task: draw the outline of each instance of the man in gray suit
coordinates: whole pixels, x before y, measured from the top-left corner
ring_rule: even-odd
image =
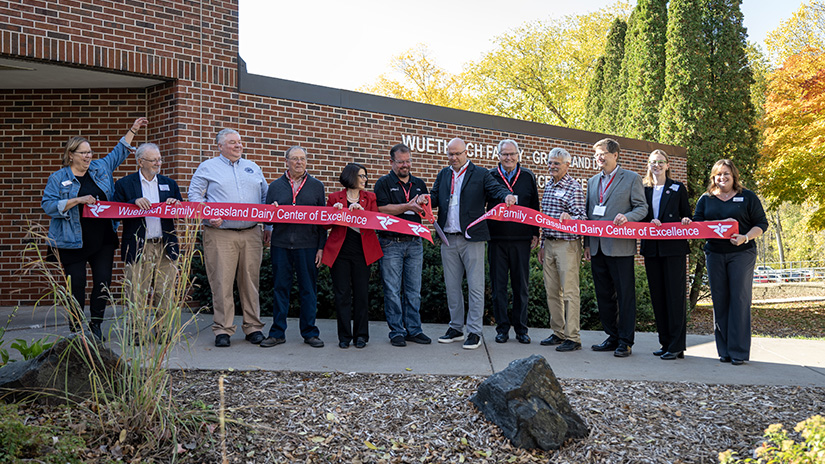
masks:
[[[585,237],[584,258],[590,261],[600,319],[608,338],[600,344],[591,346],[594,351],[614,351],[615,357],[626,357],[631,354],[634,341],[636,307],[634,261],[637,240],[594,237]],[[648,208],[640,175],[617,166],[620,149],[618,141],[607,138],[594,144],[595,162],[603,170],[591,178],[587,184],[586,208],[588,220],[610,221],[618,227],[627,222],[640,222],[647,213]]]

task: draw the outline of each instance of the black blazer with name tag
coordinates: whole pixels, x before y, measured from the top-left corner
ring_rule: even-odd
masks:
[[[664,223],[680,222],[683,217],[693,217],[688,202],[688,195],[684,184],[668,178],[665,183],[661,198],[657,219]],[[657,257],[687,255],[689,251],[688,241],[684,239],[673,239],[671,240],[641,240],[640,255],[647,257]],[[643,222],[650,222],[653,218],[653,204],[652,200],[654,187],[647,185],[644,189],[649,210]]]

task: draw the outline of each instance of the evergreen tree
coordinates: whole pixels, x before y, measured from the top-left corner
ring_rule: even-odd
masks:
[[[600,120],[603,110],[603,96],[604,74],[605,59],[603,56],[598,58],[593,76],[588,85],[588,92],[586,98],[586,114],[585,129],[593,131],[600,131],[602,127],[597,127],[597,121]]]
[[[616,18],[611,25],[608,35],[603,58],[603,65],[601,90],[600,94],[592,95],[592,98],[601,98],[601,111],[596,115],[591,115],[590,124],[593,130],[608,133],[615,133],[620,126],[618,120],[620,104],[624,94],[624,85],[621,79],[621,65],[624,53],[624,46],[627,24],[623,19]]]
[[[667,0],[639,0],[628,24],[625,41],[621,75],[625,88],[624,97],[621,101],[620,108],[621,127],[618,132],[625,136],[645,140],[657,141],[659,134],[659,110],[664,90],[665,58],[665,48],[667,25]]]

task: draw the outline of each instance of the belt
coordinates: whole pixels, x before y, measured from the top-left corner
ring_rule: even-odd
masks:
[[[445,235],[463,235],[463,233],[459,232],[445,232]]]
[[[155,238],[150,238],[143,240],[147,243],[162,243],[163,239],[162,237],[157,237]]]
[[[419,237],[411,235],[386,236],[383,235],[378,238],[395,242],[402,242],[411,241],[415,240],[420,238]]]

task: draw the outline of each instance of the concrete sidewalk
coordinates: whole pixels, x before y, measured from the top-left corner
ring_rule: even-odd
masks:
[[[210,315],[187,315],[186,342],[173,349],[169,367],[187,369],[284,370],[295,371],[467,375],[489,375],[505,368],[511,361],[535,354],[544,356],[559,378],[632,380],[637,381],[693,382],[719,384],[825,386],[825,340],[753,338],[751,360],[741,367],[718,362],[713,336],[687,335],[688,348],[685,359],[665,362],[651,355],[659,346],[656,333],[637,333],[632,357],[622,359],[614,357],[611,352],[594,352],[588,348],[606,338],[602,332],[582,331],[583,350],[567,353],[556,352],[553,347],[540,346],[539,341],[551,334],[550,329],[531,329],[532,344],[520,344],[513,338],[506,344],[494,343],[495,327],[485,326],[482,346],[476,350],[463,350],[461,343],[439,344],[435,339],[446,332],[446,324],[424,324],[424,332],[434,340],[432,345],[409,344],[402,348],[390,346],[386,322],[370,322],[370,343],[363,349],[351,348],[344,350],[337,347],[336,320],[317,320],[326,347],[317,349],[304,344],[299,334],[297,318],[288,320],[287,343],[271,348],[262,348],[246,342],[240,330],[233,336],[231,348],[215,348]],[[6,348],[12,340],[19,338],[29,341],[53,334],[66,335],[70,332],[61,312],[48,308],[20,308],[8,327],[4,340]],[[0,311],[0,324],[4,324],[13,308],[3,307]],[[265,318],[265,335],[272,318]],[[112,308],[107,308],[107,317],[113,314]],[[117,342],[109,342],[110,346],[117,349]],[[112,325],[109,321],[104,326],[104,331]]]

